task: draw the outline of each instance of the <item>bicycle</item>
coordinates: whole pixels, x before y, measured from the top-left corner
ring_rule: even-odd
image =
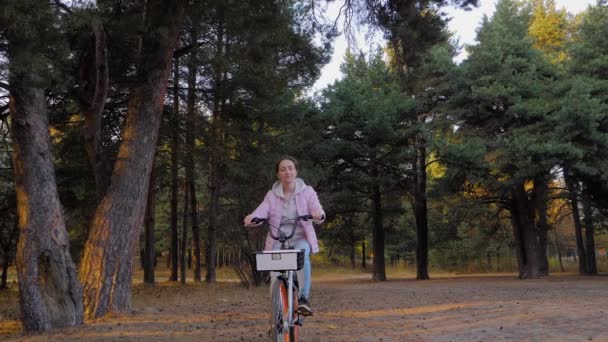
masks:
[[[294,280],[294,272],[303,268],[305,253],[303,249],[296,250],[292,247],[288,246],[287,241],[294,235],[297,225],[300,220],[306,221],[313,218],[312,215],[300,216],[293,220],[294,224],[290,234],[286,235],[281,229],[270,224],[267,219],[257,218],[253,218],[251,222],[255,224],[264,223],[269,232],[271,237],[275,240],[281,242],[281,250],[263,251],[256,253],[255,258],[257,271],[266,271],[279,272],[277,280],[272,283],[271,296],[271,336],[273,341],[294,342],[298,341],[299,333],[299,329],[303,324],[304,316],[299,313],[297,309],[298,305],[299,291],[298,287]],[[272,228],[277,229],[278,235],[273,234]]]

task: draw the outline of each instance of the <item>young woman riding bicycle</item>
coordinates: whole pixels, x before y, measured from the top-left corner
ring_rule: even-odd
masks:
[[[297,274],[300,285],[300,298],[298,302],[298,309],[302,315],[312,315],[309,299],[311,283],[311,274],[310,253],[317,253],[319,249],[316,234],[313,226],[313,222],[318,224],[324,221],[325,215],[316,193],[312,187],[306,185],[302,179],[297,178],[298,170],[298,163],[296,159],[290,156],[286,156],[278,160],[275,167],[278,179],[266,195],[262,203],[249,215],[244,218],[244,224],[248,227],[253,227],[252,218],[267,218],[270,225],[278,227],[287,234],[291,232],[293,220],[299,216],[311,214],[313,221],[300,221],[293,236],[289,241],[289,245],[297,249],[303,249],[305,253],[304,268]],[[278,241],[273,240],[268,233],[265,244],[265,250],[275,250],[280,249],[281,245]]]

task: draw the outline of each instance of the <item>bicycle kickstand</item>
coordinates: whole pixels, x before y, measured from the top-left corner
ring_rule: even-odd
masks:
[[[294,321],[294,325],[299,325],[301,327],[303,326],[304,320],[304,316],[302,315],[298,315],[298,316],[297,320]]]

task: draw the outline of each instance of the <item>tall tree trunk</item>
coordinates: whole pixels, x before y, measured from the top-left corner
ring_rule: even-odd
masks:
[[[4,37],[8,41],[9,103],[11,122],[10,128],[13,145],[12,159],[20,234],[16,252],[16,262],[20,296],[21,318],[26,331],[42,331],[81,324],[83,320],[82,289],[77,277],[76,268],[69,251],[69,239],[57,190],[49,130],[44,85],[48,82],[41,75],[47,74],[47,63],[42,50],[49,42],[40,42],[40,35],[44,36],[53,20],[48,2],[14,2],[10,4],[3,3],[2,24]],[[8,17],[4,15],[6,10],[12,13]],[[36,12],[36,18],[32,20],[32,11]],[[16,18],[20,22],[10,22]]]
[[[6,289],[7,285],[8,269],[12,259],[13,246],[19,234],[19,221],[18,216],[15,216],[15,220],[14,225],[9,234],[8,240],[4,242],[7,244],[3,246],[4,256],[2,267],[2,272],[0,284],[0,289]]]
[[[579,274],[588,274],[585,251],[580,214],[578,203],[578,188],[576,179],[572,176],[567,168],[564,168],[565,179],[568,190],[571,208],[575,229],[575,233],[577,248]]]
[[[385,256],[384,254],[385,250],[385,240],[383,225],[383,219],[380,187],[377,182],[372,185],[372,189],[373,221],[374,225],[373,236],[373,252],[374,256],[373,261],[373,280],[378,281],[386,281]],[[376,176],[379,176],[376,171]]]
[[[583,210],[584,216],[583,220],[585,227],[585,260],[588,274],[593,275],[598,275],[595,250],[594,229],[592,214],[591,197],[590,199],[589,193],[586,188],[583,191]]]
[[[361,265],[364,270],[366,267],[366,245],[365,238],[363,238],[361,244],[362,249],[361,260]]]
[[[211,192],[209,200],[209,214],[208,231],[206,255],[206,262],[207,270],[205,279],[207,283],[216,283],[217,247],[217,238],[216,229],[219,204],[219,185],[217,181],[218,177],[214,174],[218,171],[214,162],[211,162],[211,171],[210,176],[211,188]]]
[[[537,278],[540,274],[540,262],[538,242],[538,238],[534,224],[534,208],[528,197],[523,183],[514,185],[511,191],[511,217],[513,226],[516,252],[518,263],[519,279]]]
[[[197,66],[196,49],[191,52],[188,63],[188,114],[186,138],[187,153],[186,158],[186,177],[189,189],[192,230],[192,240],[194,268],[194,282],[201,282],[201,260],[200,237],[200,229],[198,219],[198,213],[194,175],[195,164],[194,161],[194,155],[195,141],[194,137],[196,124],[196,86]],[[196,45],[198,36],[197,30],[194,27],[191,31],[191,44]]]
[[[353,220],[349,221],[351,223],[350,238],[351,242],[350,251],[350,258],[351,268],[355,268],[356,266],[356,248],[357,240],[354,229],[353,229],[352,225],[352,221]]]
[[[154,272],[155,264],[155,222],[156,186],[156,171],[153,164],[150,178],[145,217],[145,232],[144,265],[144,283],[154,285],[155,281],[155,276]]]
[[[209,164],[209,184],[210,188],[207,250],[206,251],[206,261],[207,267],[206,282],[211,283],[216,283],[217,247],[217,219],[219,212],[219,199],[221,182],[220,173],[220,162],[221,155],[220,151],[221,125],[220,123],[222,119],[221,106],[224,94],[223,87],[223,72],[222,68],[224,32],[223,21],[223,12],[218,13],[218,21],[219,19],[216,47],[214,82],[213,107],[213,115],[211,129],[211,150]]]
[[[557,231],[557,227],[554,227],[553,229],[554,233],[556,249],[557,251],[560,268],[561,273],[562,272],[566,272],[565,271],[563,264],[561,250],[561,245],[560,247]]]
[[[137,78],[130,92],[126,123],[110,185],[94,216],[82,262],[80,275],[84,288],[83,295],[86,315],[93,318],[103,316],[109,313],[123,313],[131,310],[131,299],[132,262],[144,214],[150,175],[158,134],[162,109],[173,52],[186,2],[182,0],[170,1],[152,0],[147,2],[145,20],[142,37],[140,59],[137,68]]]
[[[174,68],[173,73],[173,117],[171,121],[171,183],[170,216],[170,249],[171,271],[169,281],[177,281],[178,279],[179,237],[178,230],[178,207],[179,185],[178,172],[180,140],[179,135],[179,58],[175,58],[173,64]]]
[[[85,82],[83,103],[86,107],[84,114],[85,119],[84,128],[85,146],[89,162],[94,172],[97,201],[100,202],[105,194],[110,183],[110,179],[112,170],[108,157],[103,148],[102,141],[102,117],[109,87],[109,72],[106,41],[104,27],[98,19],[94,19],[91,24],[92,32],[90,49],[89,47],[88,61],[82,64],[81,71],[81,79]]]
[[[550,227],[547,218],[548,196],[548,175],[540,175],[534,181],[534,199],[536,211],[536,228],[538,239],[538,245],[539,249],[538,253],[539,261],[539,274],[545,276],[549,274],[549,267],[547,255],[547,234]]]
[[[429,279],[428,268],[428,247],[429,249],[428,234],[427,197],[426,190],[426,141],[419,135],[416,139],[416,153],[414,165],[414,212],[416,225],[417,239],[417,249],[416,253],[417,269],[417,280],[423,280]]]
[[[16,261],[19,284],[22,321],[26,331],[43,331],[55,328],[77,325],[83,322],[82,288],[78,280],[75,266],[69,252],[69,239],[57,190],[51,148],[44,89],[38,86],[43,81],[30,70],[10,70],[10,100],[11,130],[14,149],[13,154],[14,180],[17,197],[17,208],[21,232],[17,248]],[[11,40],[9,47],[11,61],[24,57],[23,49],[32,48],[23,42],[18,46]]]
[[[180,282],[185,285],[186,281],[186,272],[187,262],[186,258],[188,247],[187,249],[188,233],[188,217],[189,213],[188,211],[189,201],[188,197],[189,193],[186,182],[184,182],[184,203],[183,212],[182,231],[180,251]]]
[[[8,270],[10,263],[10,257],[7,253],[2,260],[2,272],[0,282],[0,289],[6,289],[7,287],[7,282]]]

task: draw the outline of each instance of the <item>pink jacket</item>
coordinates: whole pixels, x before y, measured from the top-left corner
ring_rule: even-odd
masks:
[[[263,218],[267,218],[269,223],[276,227],[280,226],[282,215],[282,198],[270,189],[266,195],[263,201],[251,214],[254,217]],[[295,193],[295,197],[298,216],[307,215],[316,209],[324,214],[324,212],[318,198],[317,194],[311,186],[305,186],[302,190]],[[318,243],[315,231],[311,220],[306,221],[300,221],[307,240],[310,244],[312,253],[317,253],[319,249]],[[275,241],[268,233],[265,243],[265,250],[271,250]]]

